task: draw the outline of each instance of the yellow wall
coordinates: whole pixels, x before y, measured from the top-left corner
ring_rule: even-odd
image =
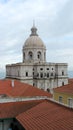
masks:
[[[59,96],[63,97],[62,98],[62,103],[66,104],[67,106],[68,104],[68,99],[71,98],[73,99],[73,94],[69,94],[63,93],[54,92],[54,100],[59,101]]]

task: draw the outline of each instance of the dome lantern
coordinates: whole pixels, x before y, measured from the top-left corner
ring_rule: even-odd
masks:
[[[30,36],[38,36],[37,31],[37,29],[33,23],[33,27],[31,28],[31,32]]]

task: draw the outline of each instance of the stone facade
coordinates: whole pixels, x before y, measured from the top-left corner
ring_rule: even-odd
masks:
[[[68,84],[67,65],[68,67],[67,63],[50,63],[46,62],[46,48],[43,42],[40,38],[37,33],[37,29],[34,25],[31,29],[31,33],[30,36],[25,42],[23,46],[23,61],[22,63],[18,63],[9,65],[6,65],[6,76],[7,78],[11,78],[21,80],[21,81],[32,85],[37,87],[41,89],[48,90],[48,91],[50,90],[51,92],[52,88],[53,88],[67,84]]]

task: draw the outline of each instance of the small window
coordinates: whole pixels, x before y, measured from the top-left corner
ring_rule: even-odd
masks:
[[[47,88],[47,92],[50,92],[50,90],[51,89]]]
[[[41,52],[38,52],[37,55],[38,59],[41,59]]]
[[[53,68],[52,69],[53,71]]]
[[[43,70],[43,68],[40,68],[40,70]]]
[[[40,73],[40,77],[43,78],[43,73]]]
[[[33,75],[34,77],[34,73],[33,71]]]
[[[49,68],[46,69],[49,70]]]
[[[40,59],[40,55],[38,55],[38,59]]]
[[[23,56],[25,60],[25,52],[23,55]]]
[[[64,82],[62,82],[62,86],[64,86]]]
[[[62,77],[64,75],[64,71],[62,71]]]
[[[59,96],[59,102],[62,103],[62,96]]]
[[[47,77],[49,77],[49,73],[47,73]]]
[[[32,59],[33,57],[33,53],[30,51],[28,55],[29,55],[29,59]]]
[[[68,106],[71,107],[73,106],[73,99],[71,98],[69,98],[68,101]]]
[[[51,73],[51,76],[53,76],[53,73]]]
[[[33,86],[35,86],[35,83],[33,83]]]
[[[28,72],[26,72],[26,77],[28,77]]]
[[[37,73],[37,77],[39,77],[39,73]]]

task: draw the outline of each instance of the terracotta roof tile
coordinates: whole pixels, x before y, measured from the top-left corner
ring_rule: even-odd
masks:
[[[49,101],[45,101],[41,103],[32,108],[21,114],[16,117],[17,119],[23,126],[26,130],[32,130],[30,129],[37,130],[73,130],[73,110],[57,104]]]
[[[73,78],[70,78],[68,79],[69,83],[73,83]]]
[[[29,101],[17,102],[4,103],[0,103],[0,119],[5,118],[12,118],[23,112],[24,112],[29,109],[43,101],[44,100],[40,100],[36,101],[37,100],[33,101]]]
[[[73,81],[72,83],[59,87],[56,88],[55,87],[54,92],[58,92],[63,93],[73,94]]]
[[[41,96],[46,96],[51,97],[53,96],[49,93],[39,89],[28,84],[22,83],[20,81],[14,80],[14,87],[12,87],[12,82],[11,84],[12,80],[0,80],[0,94],[4,94],[14,97],[28,97]]]

